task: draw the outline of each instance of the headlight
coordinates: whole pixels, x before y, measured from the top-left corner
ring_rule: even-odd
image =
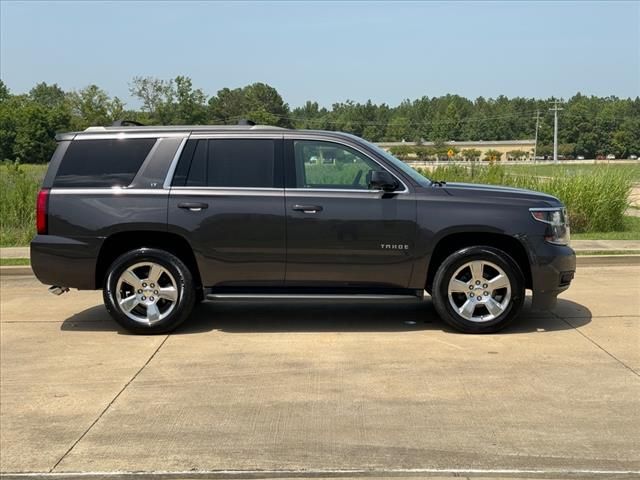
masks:
[[[557,207],[559,208],[531,208],[530,211],[534,219],[540,222],[547,224],[547,231],[545,235],[545,240],[552,244],[561,245],[568,245],[570,240],[570,232],[568,216],[565,208]]]

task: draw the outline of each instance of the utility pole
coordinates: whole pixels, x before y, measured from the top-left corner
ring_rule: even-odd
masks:
[[[540,111],[538,109],[536,112],[536,120],[535,139],[533,157],[534,162],[538,161],[537,160],[537,142],[538,138],[539,122]]]
[[[554,138],[553,159],[554,163],[558,163],[558,112],[564,109],[558,107],[559,101],[555,99],[554,103],[554,107],[549,110],[554,112]]]

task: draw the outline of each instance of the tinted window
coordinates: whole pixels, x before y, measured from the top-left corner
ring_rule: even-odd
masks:
[[[205,186],[207,177],[207,160],[208,140],[198,140],[195,149],[188,173],[186,184],[188,186]]]
[[[263,139],[250,140],[240,139],[225,139],[223,140],[211,140],[209,144],[207,182],[207,186],[234,187],[260,187],[269,188],[274,186],[274,162],[275,156],[273,140]]]
[[[294,141],[294,148],[296,171],[296,188],[323,188],[356,189],[368,190],[372,171],[381,170],[380,166],[369,158],[352,149],[334,143],[317,141]]]
[[[130,184],[156,141],[156,139],[105,139],[103,140],[80,140],[71,142],[62,161],[53,184],[54,187],[102,187],[125,186]]]
[[[172,184],[176,186],[242,187],[249,188],[271,188],[275,186],[274,178],[275,158],[275,141],[268,139],[217,139],[213,140],[190,140],[186,145],[175,174]]]
[[[185,145],[182,152],[178,163],[176,167],[172,181],[172,186],[184,186],[185,184],[195,149],[198,143],[198,140],[188,140]]]

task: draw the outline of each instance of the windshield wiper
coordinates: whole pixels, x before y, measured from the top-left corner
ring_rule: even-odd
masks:
[[[446,185],[446,181],[432,180],[432,185],[442,187]]]

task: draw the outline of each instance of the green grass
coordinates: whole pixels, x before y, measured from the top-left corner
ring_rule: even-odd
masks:
[[[0,266],[21,266],[30,265],[30,259],[26,258],[0,258]]]
[[[576,252],[576,256],[605,256],[612,255],[616,256],[625,255],[640,255],[640,250],[604,250],[602,251],[594,250],[592,251],[580,251]]]
[[[27,245],[35,233],[35,207],[36,197],[48,165],[26,165],[4,164],[0,166],[0,246],[14,246]]]
[[[624,214],[628,207],[632,183],[626,171],[604,167],[595,168],[588,172],[574,175],[562,175],[548,178],[531,175],[515,175],[506,167],[499,165],[486,166],[471,164],[470,166],[454,165],[439,166],[431,171],[423,171],[424,174],[433,179],[455,182],[467,182],[509,186],[548,193],[560,199],[567,207],[573,232],[616,232],[625,230]]]
[[[519,175],[528,175],[554,177],[571,176],[590,174],[598,171],[607,170],[618,172],[626,176],[633,182],[640,182],[640,161],[636,164],[621,164],[609,163],[587,164],[543,164],[521,165],[505,165],[507,172]]]
[[[622,229],[618,231],[600,232],[599,231],[578,233],[571,232],[571,240],[640,240],[640,217],[625,216],[623,220],[623,225]]]

